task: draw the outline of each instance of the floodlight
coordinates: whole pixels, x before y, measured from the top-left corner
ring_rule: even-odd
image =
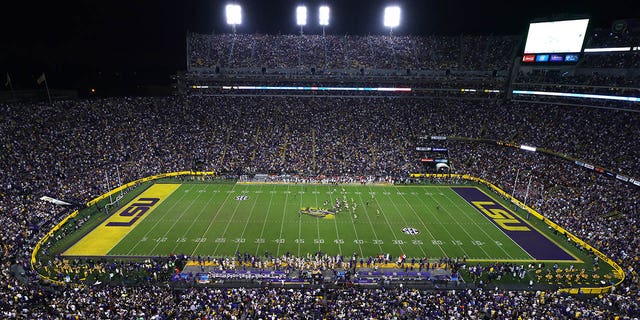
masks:
[[[330,8],[327,6],[320,6],[319,9],[319,23],[321,26],[325,26],[329,25]]]
[[[301,26],[305,26],[307,22],[307,10],[306,6],[298,6],[296,10],[296,13],[297,25]]]
[[[384,13],[384,26],[387,27],[391,28],[398,27],[400,23],[400,15],[401,11],[400,7],[396,6],[389,6],[391,7],[386,7]]]
[[[226,7],[226,12],[227,24],[235,26],[241,24],[241,7],[240,5],[232,4],[228,4]]]

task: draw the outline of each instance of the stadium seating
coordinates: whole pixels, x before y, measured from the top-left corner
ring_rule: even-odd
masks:
[[[184,95],[166,97],[114,98],[34,104],[0,105],[0,147],[0,216],[3,265],[0,277],[0,316],[7,319],[102,318],[108,319],[241,318],[299,317],[304,318],[539,318],[636,318],[640,316],[638,277],[640,250],[638,211],[640,191],[637,186],[591,171],[557,157],[471,141],[448,141],[454,171],[481,177],[522,198],[525,192],[523,185],[513,185],[517,172],[532,176],[531,202],[540,212],[614,259],[626,271],[626,280],[611,293],[589,299],[551,291],[517,290],[490,287],[450,291],[408,289],[400,286],[368,288],[211,287],[171,285],[171,280],[182,257],[172,256],[140,262],[127,262],[73,259],[52,261],[46,266],[51,274],[74,274],[69,283],[81,283],[88,273],[99,275],[106,280],[75,287],[43,285],[30,267],[31,253],[37,241],[72,209],[38,200],[43,194],[80,205],[106,191],[105,173],[119,172],[120,177],[108,174],[110,186],[158,173],[190,169],[195,159],[202,159],[204,168],[232,178],[259,173],[290,174],[304,178],[321,174],[340,176],[344,181],[359,175],[404,178],[410,173],[424,171],[413,152],[418,136],[433,135],[494,139],[544,148],[633,177],[640,178],[639,157],[640,113],[556,105],[552,102],[537,104],[500,100],[331,97],[239,96],[212,97]],[[509,69],[517,41],[510,37],[327,37],[189,35],[190,63],[211,69],[217,66],[350,68],[356,65],[396,68],[460,69],[473,70]],[[609,78],[580,76],[566,80],[572,84],[604,84]],[[564,78],[519,75],[523,83],[562,82]],[[614,78],[615,85],[637,85],[637,78]],[[378,281],[383,274],[371,272],[358,281]],[[215,273],[247,276],[251,271],[236,270]],[[432,277],[401,270],[400,277]],[[286,278],[283,270],[264,275],[276,279]],[[479,55],[471,59],[462,58],[462,51]],[[290,145],[281,153],[283,137]],[[308,52],[325,52],[319,57]],[[477,279],[487,281],[486,273]],[[315,139],[309,139],[313,128]]]
[[[516,54],[515,48],[520,40],[515,36],[465,36],[449,37],[439,36],[425,37],[403,36],[361,36],[307,35],[303,37],[295,35],[268,35],[228,34],[214,35],[190,34],[187,39],[189,54],[189,65],[194,68],[204,67],[213,70],[217,68],[286,68],[349,69],[369,68],[375,69],[476,70],[508,70]]]

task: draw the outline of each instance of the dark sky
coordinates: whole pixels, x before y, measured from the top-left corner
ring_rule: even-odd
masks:
[[[87,88],[96,84],[119,82],[162,84],[170,82],[168,76],[185,67],[185,35],[187,30],[204,33],[220,33],[231,32],[224,19],[224,7],[229,1],[205,0],[168,1],[164,0],[116,0],[26,1],[13,1],[2,9],[3,17],[0,21],[0,71],[3,80],[7,71],[11,74],[14,87],[21,88],[35,87],[35,78],[46,71],[50,86],[61,88]],[[245,0],[236,2],[243,6],[243,24],[237,28],[240,33],[296,33],[300,30],[295,24],[294,10],[298,4],[306,4],[310,11],[310,25],[305,28],[305,33],[322,33],[317,23],[317,7],[323,3],[331,6],[331,25],[326,29],[329,34],[381,34],[389,32],[382,25],[382,9],[389,4],[399,4],[403,11],[401,25],[394,34],[445,35],[468,34],[501,34],[524,35],[531,20],[539,18],[563,19],[581,15],[591,18],[590,28],[599,27],[608,28],[613,20],[640,17],[640,0],[617,1],[592,0],[574,1],[515,1],[411,0],[385,1],[374,0],[364,1],[332,0],[323,1]]]

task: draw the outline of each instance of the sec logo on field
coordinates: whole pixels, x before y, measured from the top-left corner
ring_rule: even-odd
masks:
[[[403,233],[411,235],[415,235],[419,234],[419,230],[415,228],[408,227],[404,227],[402,230]]]

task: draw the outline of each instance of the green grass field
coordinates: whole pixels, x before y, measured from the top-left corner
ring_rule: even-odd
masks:
[[[409,257],[466,257],[470,259],[523,261],[535,259],[484,215],[447,186],[306,185],[256,184],[216,184],[186,183],[181,185],[124,236],[106,255],[111,256],[165,256],[171,253],[206,256],[230,256],[238,252],[260,255],[268,252],[273,255],[282,255],[287,252],[298,256],[321,251],[328,254],[371,256],[382,253],[405,254]],[[318,217],[300,213],[301,208],[310,207],[332,209],[337,198],[346,199],[351,207],[328,217]]]

